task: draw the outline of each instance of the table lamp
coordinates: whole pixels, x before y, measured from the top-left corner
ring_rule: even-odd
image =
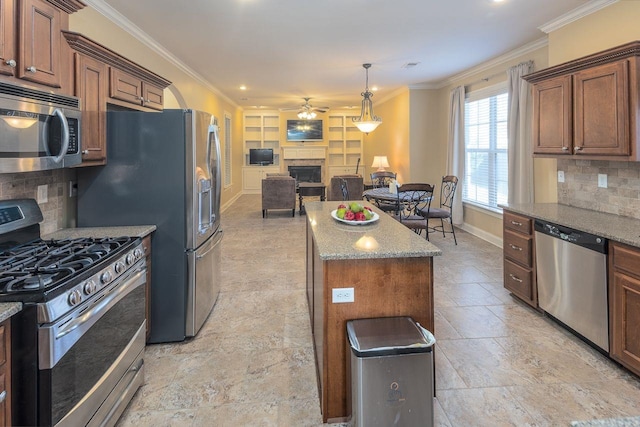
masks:
[[[374,156],[373,165],[372,163],[372,168],[377,168],[377,171],[381,172],[385,171],[385,168],[390,166],[388,162],[387,156]]]

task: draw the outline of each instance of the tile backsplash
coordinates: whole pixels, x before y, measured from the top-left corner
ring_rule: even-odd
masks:
[[[37,199],[37,186],[47,185],[48,201],[39,205],[45,219],[40,224],[41,236],[63,228],[75,226],[75,197],[69,198],[69,181],[75,181],[76,172],[72,169],[58,169],[45,171],[4,174],[0,174],[0,200],[23,198]]]
[[[564,171],[565,183],[558,183],[558,203],[603,212],[640,219],[640,162],[627,162],[557,159],[557,171]],[[598,174],[607,174],[607,188],[598,188]]]

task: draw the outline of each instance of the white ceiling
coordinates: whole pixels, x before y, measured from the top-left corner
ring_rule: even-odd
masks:
[[[377,86],[373,101],[379,100],[408,85],[435,84],[484,62],[544,37],[539,27],[578,8],[584,8],[603,0],[505,0],[500,3],[489,0],[190,0],[86,0],[88,4],[116,16],[121,26],[141,30],[235,103],[246,108],[261,106],[272,108],[293,107],[304,103],[302,97],[312,97],[311,105],[335,108],[359,104],[365,83],[364,63],[373,63],[369,73],[369,87]],[[406,70],[402,65],[414,62],[420,64]],[[243,93],[239,88],[242,84],[248,87]]]

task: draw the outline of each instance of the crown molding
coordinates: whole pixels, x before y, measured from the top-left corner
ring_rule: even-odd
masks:
[[[101,14],[128,33],[136,38],[140,42],[186,74],[206,87],[214,93],[222,98],[236,108],[242,108],[202,76],[187,66],[170,52],[127,18],[108,4],[103,0],[82,0],[89,6]]]
[[[407,85],[410,90],[426,90],[439,89],[439,85],[434,83],[420,83],[416,84]]]
[[[447,86],[452,85],[481,73],[491,69],[504,63],[539,49],[548,45],[548,40],[546,36],[544,37],[529,43],[509,52],[465,71],[461,73],[448,78],[437,83],[436,87],[440,89]]]
[[[573,10],[568,12],[553,20],[539,27],[540,30],[547,34],[560,28],[570,23],[580,19],[601,9],[618,2],[620,0],[593,0]]]

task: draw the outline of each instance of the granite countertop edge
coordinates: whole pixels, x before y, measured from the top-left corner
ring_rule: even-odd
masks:
[[[106,237],[119,237],[123,236],[134,237],[139,237],[143,238],[156,230],[156,225],[134,225],[132,226],[116,226],[94,227],[83,227],[62,229],[41,237],[44,239],[59,239],[72,238],[93,237],[97,238]]]
[[[22,304],[19,302],[9,302],[5,303],[0,303],[0,323],[8,319],[22,310]]]
[[[524,215],[600,236],[617,242],[626,244],[640,248],[640,220],[633,218],[554,203],[533,203],[531,204],[504,204],[499,206],[505,210]]]

